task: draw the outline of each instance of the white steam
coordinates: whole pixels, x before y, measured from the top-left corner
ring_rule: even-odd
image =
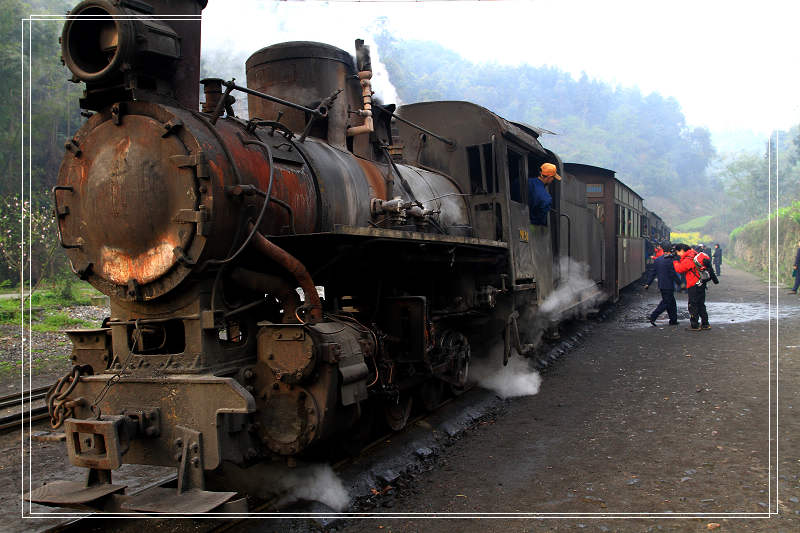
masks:
[[[507,398],[534,395],[538,393],[541,382],[541,378],[538,372],[530,366],[529,360],[517,355],[512,355],[507,366],[502,366],[503,348],[503,343],[494,346],[490,351],[488,358],[478,359],[470,369],[470,378],[483,388],[491,390],[502,398]]]
[[[538,393],[541,383],[541,378],[538,372],[529,366],[529,360],[515,355],[510,358],[507,366],[502,366],[497,370],[479,381],[479,386],[493,391],[503,398],[507,398],[534,395]]]
[[[342,482],[329,465],[308,465],[295,468],[281,476],[278,483],[280,491],[283,495],[277,505],[280,507],[296,501],[313,501],[322,503],[336,511],[341,511],[347,508],[350,502],[350,497]]]
[[[579,313],[595,305],[595,296],[599,296],[596,284],[589,275],[589,266],[566,257],[561,257],[560,262],[561,280],[558,288],[546,298],[539,308],[539,312],[549,316],[554,319],[562,318]]]
[[[543,333],[554,321],[584,312],[595,305],[600,294],[595,283],[589,276],[589,266],[567,258],[560,258],[561,280],[559,287],[539,306],[532,306],[522,309],[517,322],[521,344],[529,344],[539,346]],[[490,348],[488,357],[474,359],[470,372],[471,380],[482,387],[493,391],[503,398],[533,395],[538,394],[541,384],[541,377],[529,359],[522,357],[512,347],[512,354],[506,367],[502,365],[504,346],[502,342]]]
[[[368,45],[370,49],[370,56],[372,68],[372,88],[376,96],[386,105],[394,103],[398,106],[402,103],[399,97],[396,89],[390,81],[388,71],[385,65],[381,60],[377,44],[368,37],[365,41]]]

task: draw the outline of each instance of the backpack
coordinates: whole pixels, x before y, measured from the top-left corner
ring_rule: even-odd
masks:
[[[709,272],[706,268],[698,259],[699,255],[704,255],[707,259],[708,257],[706,253],[702,252],[695,255],[693,259],[695,266],[695,274],[698,276],[698,280],[695,285],[698,286],[702,286],[711,280],[711,276]]]

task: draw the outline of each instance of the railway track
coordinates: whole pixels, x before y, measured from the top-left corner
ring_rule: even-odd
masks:
[[[12,394],[0,397],[0,411],[3,411],[19,407],[19,411],[0,416],[0,432],[16,429],[20,429],[24,413],[27,420],[33,422],[45,419],[49,416],[47,407],[44,402],[49,386],[45,386],[18,393]],[[30,409],[22,409],[23,405],[23,399],[26,403],[26,407],[30,405]]]
[[[44,530],[48,533],[97,533],[110,530],[124,532],[140,530],[140,524],[115,516],[104,517],[101,513],[95,513],[85,517],[78,517]],[[228,518],[217,516],[210,517],[199,522],[191,522],[192,519],[168,518],[160,519],[157,514],[143,513],[143,517],[166,521],[164,527],[178,531],[185,531],[188,527],[192,532],[207,533],[222,533],[241,529],[249,519],[248,517],[234,517]],[[338,475],[348,466],[385,442],[390,437],[402,434],[406,429],[399,432],[380,432],[363,445],[356,454],[333,463],[331,467]],[[279,503],[284,493],[267,500],[256,498],[248,498],[249,508],[242,510],[242,514],[256,515],[260,513],[280,511]],[[456,397],[448,397],[431,412],[422,412],[408,419],[406,428],[410,428],[418,422],[423,421],[437,410],[451,403]],[[167,478],[155,481],[133,492],[135,494],[154,486],[173,486],[177,476],[173,475]],[[184,525],[178,525],[185,520]],[[192,526],[185,525],[190,522]]]

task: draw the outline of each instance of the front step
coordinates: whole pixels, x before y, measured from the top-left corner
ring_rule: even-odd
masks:
[[[83,482],[61,481],[54,481],[38,488],[25,495],[25,500],[43,505],[72,507],[77,506],[89,506],[112,494],[118,494],[124,491],[127,485],[115,485],[108,483],[104,483],[88,486]]]
[[[123,512],[186,513],[192,514],[208,512],[224,504],[236,495],[236,492],[216,492],[194,489],[179,493],[173,488],[153,487],[137,494],[126,498],[119,506]]]
[[[62,481],[54,481],[38,488],[25,495],[25,500],[42,505],[88,509],[106,512],[182,513],[193,514],[205,513],[230,503],[236,492],[214,492],[197,489],[192,489],[179,493],[176,488],[151,487],[133,495],[123,495],[126,485],[116,485],[108,483],[100,483],[89,486],[82,482]],[[236,505],[238,510],[242,505]]]

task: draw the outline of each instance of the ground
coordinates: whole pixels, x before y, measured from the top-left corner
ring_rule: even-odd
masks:
[[[373,518],[349,521],[345,532],[398,531],[706,531],[720,525],[719,531],[800,531],[800,465],[794,441],[800,425],[792,410],[800,389],[800,341],[797,299],[780,290],[780,328],[768,320],[768,285],[747,274],[727,268],[720,285],[711,287],[707,296],[712,331],[689,332],[685,294],[678,297],[681,326],[667,326],[664,315],[654,329],[644,317],[658,303],[658,291],[637,289],[628,294],[615,320],[594,329],[584,343],[546,375],[538,395],[512,400],[501,418],[476,427],[440,457],[439,467],[416,477],[412,486],[377,510],[395,513],[543,513],[537,518],[506,520],[489,517],[439,520]],[[616,520],[600,513],[666,513],[657,518]],[[779,409],[779,461],[770,452],[770,435],[776,434],[775,411]],[[768,378],[780,363],[779,389]],[[699,518],[669,517],[681,513],[709,513]],[[778,516],[752,517],[770,511],[780,511]],[[555,513],[562,518],[547,518],[544,513]],[[577,513],[579,518],[562,517],[566,513]],[[775,360],[776,340],[781,360]]]
[[[779,295],[780,321],[770,316],[768,285],[745,273],[726,268],[719,284],[708,292],[711,331],[689,332],[685,295],[679,295],[680,327],[667,327],[665,315],[654,329],[644,317],[659,301],[656,289],[628,291],[612,319],[595,324],[575,349],[545,375],[538,395],[507,400],[501,412],[477,424],[438,455],[430,471],[407,476],[376,500],[377,506],[367,512],[416,513],[540,513],[535,516],[511,519],[483,517],[439,519],[373,517],[312,527],[358,532],[471,531],[755,531],[800,531],[800,457],[795,446],[800,422],[792,413],[800,391],[800,306],[796,297],[787,296],[785,289],[772,292],[773,309]],[[20,454],[18,437],[1,441],[0,472],[12,479],[0,491],[3,507],[11,517],[19,515]],[[36,444],[35,454],[42,458],[58,452],[58,445]],[[63,457],[49,459],[47,478],[58,477]],[[248,530],[274,531],[274,521],[248,522]],[[616,518],[606,513],[643,514],[648,518]],[[18,532],[19,519],[4,522]],[[769,378],[779,365],[779,383]],[[36,529],[36,520],[26,520],[25,528]],[[770,450],[770,434],[779,436]]]

